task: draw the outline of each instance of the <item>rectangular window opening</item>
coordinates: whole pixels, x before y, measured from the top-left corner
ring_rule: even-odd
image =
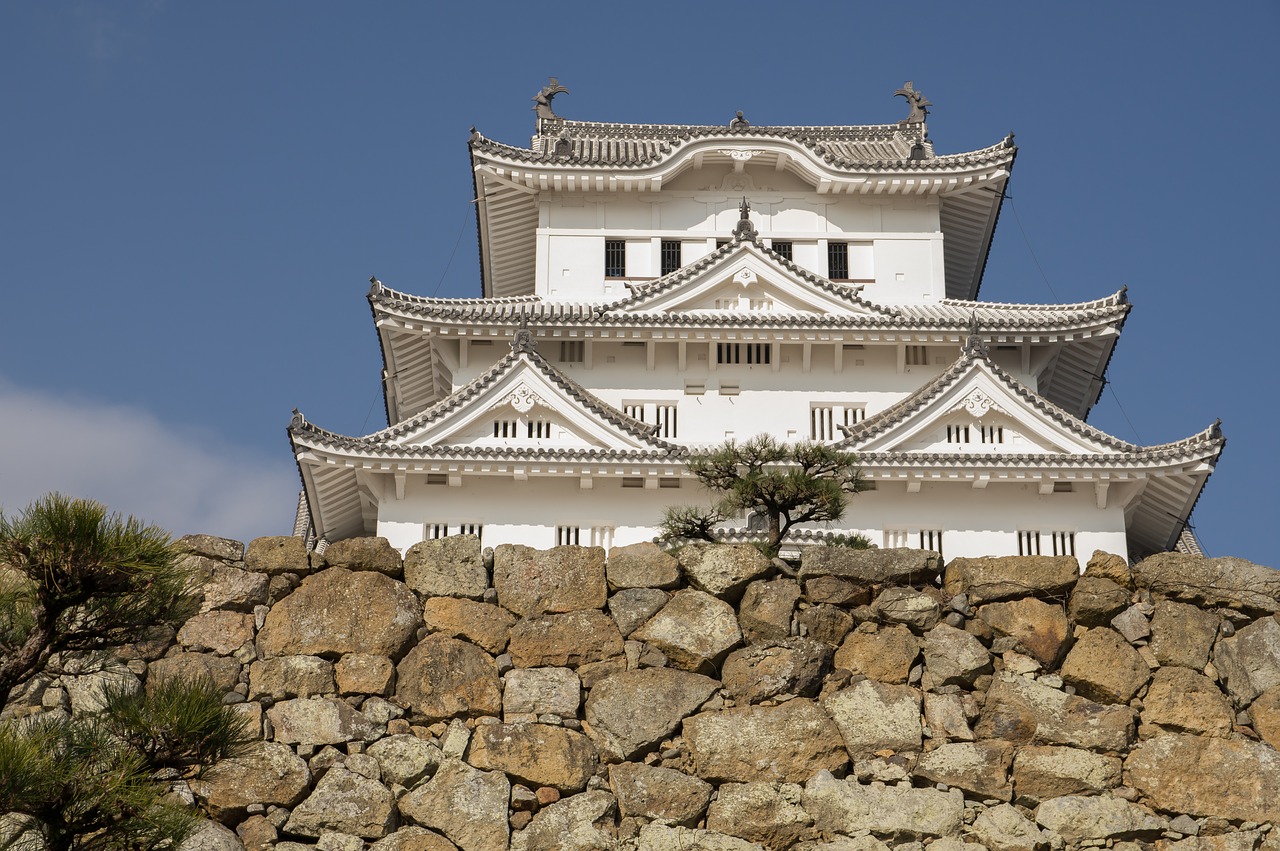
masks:
[[[612,547],[615,528],[607,526],[594,526],[590,528],[590,546],[597,547],[601,547],[607,550]]]
[[[1068,481],[1055,481],[1053,485],[1053,493],[1068,493],[1073,492],[1073,483]]]
[[[909,366],[929,365],[928,354],[928,347],[921,345],[906,345],[905,364]]]
[[[643,488],[643,477],[623,477],[621,484],[622,488],[632,488],[634,489]]]
[[[427,485],[447,485],[448,481],[448,477],[447,474],[439,473],[428,473],[426,479]]]
[[[575,546],[580,544],[580,527],[574,526],[556,526],[556,546],[562,546],[573,545]]]
[[[514,438],[518,437],[518,421],[513,419],[503,419],[501,420],[495,420],[493,424],[493,436],[496,438]]]
[[[771,246],[773,251],[790,262],[793,258],[793,243],[790,241],[778,241],[774,240]]]
[[[666,275],[676,271],[682,266],[681,253],[682,243],[678,240],[661,240],[661,275]]]
[[[681,488],[681,481],[679,478],[671,477],[664,477],[659,479],[659,489],[677,489]]]
[[[918,533],[919,549],[937,552],[940,556],[943,554],[942,543],[943,534],[941,530],[922,530]]]
[[[585,341],[561,341],[560,346],[560,362],[567,363],[580,363],[585,361]]]
[[[447,524],[426,524],[425,539],[430,540],[440,539],[448,536],[449,532]]]
[[[849,263],[848,242],[828,242],[828,279],[833,280],[849,280]]]
[[[1018,554],[1022,556],[1041,555],[1040,542],[1040,533],[1037,531],[1018,531]]]
[[[1074,532],[1064,531],[1056,531],[1051,533],[1052,539],[1053,556],[1076,556],[1075,549]]]
[[[1004,432],[1002,426],[980,426],[980,430],[981,442],[985,444],[1002,444],[1004,441]]]
[[[966,425],[947,425],[947,443],[952,444],[968,444],[970,441],[970,426]]]
[[[621,278],[626,277],[626,244],[624,240],[605,240],[605,278]]]

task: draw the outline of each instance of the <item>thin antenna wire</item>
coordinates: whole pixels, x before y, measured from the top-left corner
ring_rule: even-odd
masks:
[[[435,289],[432,294],[433,299],[436,296],[449,270],[466,227],[467,215],[470,209],[470,202],[464,209],[460,229],[452,251]]]
[[[383,391],[379,390],[374,392],[374,394],[363,422],[358,433],[363,435],[370,417],[375,406],[378,396]]]
[[[1046,286],[1055,299],[1059,297],[1051,284],[1032,247],[1012,198],[1006,194],[1004,199],[1009,201],[1010,207],[1014,214],[1014,218],[1028,251],[1034,262]],[[1103,379],[1107,388],[1138,443],[1142,443],[1143,439],[1136,428],[1115,391],[1113,383],[1110,379]]]

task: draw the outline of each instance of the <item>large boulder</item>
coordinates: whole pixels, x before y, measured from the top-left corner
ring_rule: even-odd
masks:
[[[791,638],[755,645],[734,651],[726,658],[721,675],[726,691],[737,703],[756,703],[782,695],[813,696],[820,687],[831,657],[830,648],[822,643],[800,638]]]
[[[1061,669],[1062,680],[1075,687],[1078,693],[1100,703],[1128,703],[1149,680],[1151,673],[1150,668],[1139,653],[1118,633],[1109,628],[1095,628],[1086,631],[1076,642],[1064,660]]]
[[[869,757],[882,750],[918,752],[922,747],[921,692],[908,686],[886,685],[870,680],[862,680],[854,685],[823,697],[823,707],[835,722],[850,756],[856,760]]]
[[[1256,698],[1249,708],[1250,719],[1254,729],[1261,739],[1280,751],[1280,686],[1269,688]]]
[[[425,597],[452,597],[480,599],[489,585],[489,577],[483,561],[480,539],[473,535],[458,535],[418,542],[409,548],[404,557],[403,568],[405,584]]]
[[[690,671],[712,674],[731,649],[741,642],[742,636],[733,607],[708,593],[694,589],[684,589],[675,593],[667,604],[644,625],[633,633],[632,637],[655,647],[667,656],[673,666]]]
[[[375,738],[377,727],[359,712],[343,701],[325,698],[299,698],[276,703],[266,711],[274,730],[275,740],[283,743],[317,745],[342,743]]]
[[[262,742],[254,746],[251,752],[244,756],[222,760],[217,770],[191,783],[192,790],[210,814],[221,821],[233,823],[241,818],[250,805],[293,807],[305,798],[312,779],[308,766],[287,744],[276,742]]]
[[[249,699],[256,701],[266,697],[276,701],[298,697],[308,697],[334,693],[336,689],[333,663],[316,656],[283,656],[253,662],[249,669]]]
[[[1213,611],[1208,611],[1195,606],[1168,600],[1158,600],[1155,605],[1150,627],[1151,631],[1150,648],[1159,664],[1181,666],[1201,671],[1208,661],[1221,624],[1221,617]]]
[[[1068,604],[1068,615],[1072,622],[1089,627],[1093,627],[1106,625],[1129,605],[1130,599],[1129,591],[1112,580],[1102,577],[1085,575],[1081,577],[1074,588]]]
[[[410,734],[397,734],[382,738],[370,745],[366,752],[377,761],[381,778],[386,784],[397,784],[411,789],[422,779],[435,771],[444,760],[442,750],[436,745]]]
[[[792,579],[780,578],[773,580],[758,580],[748,585],[739,604],[738,618],[742,633],[747,641],[756,642],[790,637],[793,612],[801,594],[799,583]]]
[[[256,640],[261,656],[313,655],[331,657],[354,652],[398,657],[413,637],[422,622],[420,603],[406,585],[380,573],[330,568],[304,579],[301,586],[271,608]]]
[[[633,545],[616,547],[609,550],[606,566],[606,576],[609,588],[613,590],[632,588],[646,588],[667,589],[676,587],[680,580],[679,566],[676,558],[651,542],[642,542]]]
[[[581,700],[582,685],[578,674],[570,668],[552,667],[537,668],[519,668],[509,671],[505,676],[503,690],[503,717],[510,721],[513,716],[551,714],[569,718],[576,718]]]
[[[992,659],[987,649],[972,633],[944,624],[939,624],[924,634],[922,647],[926,670],[932,679],[934,686],[951,685],[972,685],[978,676],[992,672]]]
[[[1036,820],[1041,826],[1058,834],[1070,845],[1077,846],[1086,841],[1117,840],[1141,838],[1155,838],[1168,828],[1168,822],[1146,808],[1119,798],[1106,796],[1063,796],[1043,802],[1036,810]]]
[[[509,840],[508,807],[510,795],[510,783],[502,772],[483,772],[459,761],[449,761],[440,767],[433,778],[405,794],[398,802],[399,812],[406,818],[422,826],[440,831],[464,851],[506,851]]]
[[[394,548],[385,537],[359,537],[334,542],[327,547],[323,556],[325,563],[332,567],[341,567],[357,571],[373,571],[399,578],[403,573],[403,564],[399,551]]]
[[[244,566],[246,570],[267,574],[273,576],[285,573],[304,575],[312,571],[312,558],[306,547],[305,538],[293,536],[269,536],[255,539],[250,542],[244,556]]]
[[[703,817],[714,788],[704,781],[679,771],[633,762],[625,762],[609,766],[609,784],[617,800],[620,815],[663,820],[680,825],[693,826]]]
[[[707,829],[761,844],[768,848],[788,848],[808,832],[813,821],[801,804],[803,790],[799,785],[787,783],[748,782],[722,784],[717,791],[717,796],[708,809],[706,823]]]
[[[440,636],[430,636],[413,648],[397,667],[396,699],[399,704],[408,708],[417,716],[432,722],[459,716],[500,715],[502,705],[497,666],[493,658],[478,647],[466,642]]]
[[[651,748],[678,729],[683,719],[694,712],[720,688],[719,682],[707,676],[668,668],[650,668],[619,673],[607,678],[592,688],[584,708],[585,725],[603,752],[614,760],[628,760]]]
[[[580,733],[562,727],[535,723],[478,725],[472,736],[467,757],[469,763],[477,769],[502,771],[511,777],[533,786],[549,786],[564,792],[581,791],[593,774],[598,761],[597,750],[587,737]]]
[[[634,848],[638,851],[767,851],[764,847],[758,844],[710,830],[667,825],[659,822],[655,822],[643,826],[640,830]]]
[[[1096,795],[1120,785],[1122,764],[1119,758],[1073,747],[1024,745],[1018,748],[1014,760],[1012,774],[1015,792],[1019,800],[1034,802],[1067,795]]]
[[[848,579],[862,585],[910,584],[920,582],[931,582],[942,567],[940,556],[935,552],[911,549],[857,549],[842,547],[806,547],[802,553],[800,576],[804,579],[821,576],[834,576]]]
[[[876,624],[868,623],[848,634],[833,658],[833,667],[866,676],[878,682],[889,684],[904,684],[908,682],[911,670],[920,654],[921,643],[906,626],[899,624],[876,630]]]
[[[1002,804],[979,812],[971,828],[974,836],[990,851],[1032,851],[1048,846],[1047,837],[1035,824],[1014,807],[1008,804]]]
[[[877,835],[902,839],[952,836],[958,834],[963,823],[964,799],[960,792],[948,793],[932,789],[919,789],[906,787],[864,786],[850,780],[837,780],[828,772],[819,772],[805,784],[802,801],[804,808],[812,817],[816,828],[827,833],[857,834],[866,831]]]
[[[208,650],[218,655],[230,655],[244,644],[252,642],[255,622],[253,614],[226,610],[214,610],[193,616],[184,623],[177,633],[178,643],[184,648],[195,651]]]
[[[266,574],[243,570],[239,568],[216,563],[212,568],[209,577],[199,590],[203,599],[201,610],[228,609],[240,611],[251,611],[253,607],[267,602],[269,578]]]
[[[395,829],[397,818],[394,795],[380,783],[350,771],[341,766],[333,766],[322,777],[311,794],[292,811],[284,828],[285,832],[310,837],[319,837],[324,831],[334,831],[368,839],[380,839]]]
[[[872,604],[873,609],[882,622],[893,624],[903,624],[918,632],[923,632],[933,628],[938,622],[941,616],[941,607],[935,596],[907,587],[890,587],[881,592]]]
[[[511,851],[602,851],[615,848],[614,826],[617,807],[613,796],[604,791],[589,791],[559,800],[541,809],[526,827],[511,837]]]
[[[1031,596],[1060,598],[1067,596],[1079,577],[1079,564],[1073,556],[1012,556],[994,558],[957,558],[947,563],[943,591],[948,596],[967,594],[971,605]]]
[[[734,544],[730,545],[693,543],[681,548],[678,554],[679,567],[689,584],[695,588],[717,596],[737,599],[750,582],[768,573],[773,569],[771,561],[752,544]]]
[[[841,743],[837,728],[817,704],[798,697],[774,707],[751,706],[704,713],[687,718],[683,726],[685,740],[698,776],[712,782],[801,782],[820,770],[838,771],[848,763],[848,756]]]
[[[1140,743],[1125,760],[1125,774],[1129,784],[1144,794],[1155,807],[1172,812],[1233,820],[1274,823],[1280,820],[1280,753],[1265,744],[1242,739],[1213,738],[1187,735],[1164,735]]]
[[[235,540],[202,534],[185,535],[172,543],[173,551],[182,554],[193,554],[218,560],[229,563],[239,561],[244,557],[245,548],[243,543]]]
[[[241,665],[236,659],[207,653],[184,652],[158,659],[150,663],[145,687],[148,693],[153,692],[161,683],[171,679],[183,679],[188,681],[205,680],[211,683],[218,689],[225,692],[231,691],[237,683],[241,672]]]
[[[1154,725],[1172,732],[1185,732],[1226,737],[1232,731],[1234,714],[1227,700],[1215,683],[1204,676],[1188,668],[1170,666],[1161,668],[1156,671],[1144,700],[1141,718],[1143,724]]]
[[[1025,651],[1047,668],[1054,667],[1070,635],[1070,626],[1061,605],[1046,602],[1033,598],[1025,598],[1004,602],[991,603],[980,607],[979,616],[995,633],[1014,638]]]
[[[1280,571],[1236,558],[1206,558],[1181,553],[1167,552],[1153,555],[1134,565],[1133,572],[1136,583],[1158,595],[1205,608],[1225,607],[1248,612],[1273,613],[1280,611]]]
[[[451,637],[464,639],[479,646],[491,654],[500,654],[506,649],[512,629],[518,618],[499,606],[458,597],[431,597],[424,602],[423,613],[424,623],[430,631]]]
[[[1232,636],[1218,639],[1214,649],[1214,663],[1236,705],[1244,707],[1267,689],[1280,685],[1280,621],[1273,617],[1263,617],[1241,629]]]
[[[584,610],[557,614],[540,615],[522,619],[511,628],[508,650],[516,666],[523,667],[576,667],[622,655],[624,647],[622,637],[614,620],[602,612],[594,610]]]
[[[607,596],[604,549],[596,547],[561,546],[548,550],[537,550],[523,545],[503,544],[495,548],[493,581],[500,605],[521,617],[545,614],[604,608]]]
[[[942,783],[981,798],[994,798],[1009,802],[1012,796],[1009,773],[1014,751],[1012,744],[998,740],[945,743],[921,756],[915,768],[914,774],[934,783]]]
[[[623,636],[627,637],[661,609],[669,599],[670,594],[659,589],[645,588],[631,588],[618,591],[609,597],[608,611]]]
[[[976,733],[981,738],[1000,738],[1020,744],[1067,745],[1105,752],[1118,752],[1126,750],[1134,735],[1134,713],[1128,706],[1105,706],[1076,695],[1071,695],[1019,675],[1003,673],[996,676],[987,694]]]

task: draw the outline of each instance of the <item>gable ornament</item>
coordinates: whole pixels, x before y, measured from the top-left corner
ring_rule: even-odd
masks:
[[[975,389],[964,398],[962,405],[969,414],[976,418],[981,418],[994,409],[1000,410],[992,398],[980,390]]]
[[[547,407],[545,403],[528,385],[522,382],[497,404],[494,409],[509,405],[521,414],[526,414],[536,405]]]

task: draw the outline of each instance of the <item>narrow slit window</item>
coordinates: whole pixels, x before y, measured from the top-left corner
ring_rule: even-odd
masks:
[[[556,546],[562,546],[573,545],[575,546],[580,544],[581,531],[579,526],[556,526]]]
[[[921,345],[906,345],[905,364],[908,366],[913,366],[928,365],[928,347]]]
[[[828,242],[828,279],[833,280],[849,280],[849,259],[848,242]]]
[[[943,534],[941,530],[921,530],[918,537],[919,543],[919,549],[936,552],[941,556],[943,553]]]
[[[682,243],[678,240],[661,240],[661,275],[666,275],[676,271],[682,266],[681,253]]]
[[[741,362],[741,348],[740,344],[726,343],[719,343],[717,346],[717,364],[737,364]]]
[[[883,534],[884,548],[905,548],[910,546],[909,535],[907,529],[886,529]]]
[[[426,533],[425,538],[429,540],[441,539],[448,536],[449,532],[447,524],[426,524]]]
[[[966,444],[970,442],[970,426],[966,425],[949,425],[947,428],[947,443],[952,444]]]
[[[605,240],[605,278],[621,278],[626,277],[626,244],[624,240]]]
[[[816,406],[811,406],[810,425],[810,439],[818,441],[831,441],[834,437],[834,408],[830,406]]]
[[[1004,443],[1004,435],[1003,426],[980,426],[980,430],[981,442],[985,444],[1000,444]]]
[[[745,344],[747,351],[747,364],[769,364],[771,361],[771,344],[765,343],[751,343]]]
[[[1040,542],[1040,533],[1037,531],[1020,531],[1018,534],[1018,553],[1020,556],[1041,555]]]
[[[1075,556],[1075,551],[1074,532],[1064,531],[1051,532],[1052,538],[1053,556]]]
[[[500,420],[495,420],[493,424],[493,436],[496,438],[515,438],[519,436],[518,426],[519,422],[513,419],[504,419]]]
[[[544,439],[551,437],[551,424],[543,420],[537,420],[527,422],[527,437],[530,439]]]
[[[580,363],[584,361],[585,357],[585,341],[561,341],[560,346],[560,362],[567,363]]]

